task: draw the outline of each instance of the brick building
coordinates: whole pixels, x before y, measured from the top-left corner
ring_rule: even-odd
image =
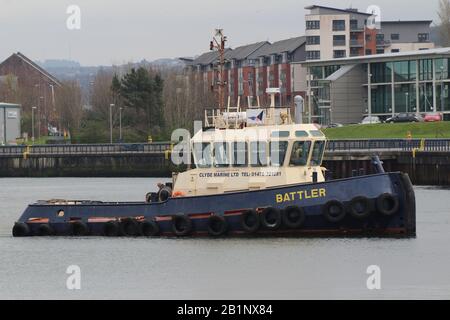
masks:
[[[40,129],[39,132],[46,133],[49,124],[55,122],[57,117],[56,113],[55,96],[58,89],[61,85],[58,79],[53,76],[37,64],[19,52],[13,54],[0,64],[0,82],[2,89],[0,92],[0,100],[5,102],[20,103],[24,114],[30,114],[33,107],[36,107],[36,120]]]

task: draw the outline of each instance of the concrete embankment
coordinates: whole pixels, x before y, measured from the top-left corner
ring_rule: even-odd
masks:
[[[170,161],[170,152],[172,145],[168,143],[158,143],[160,144],[130,145],[36,146],[31,148],[21,147],[0,147],[0,177],[170,177],[172,171],[177,170]],[[373,154],[379,155],[384,164],[386,171],[401,171],[409,174],[414,184],[421,185],[450,186],[450,140],[417,141],[395,140],[346,140],[346,141],[330,141],[325,155],[324,166],[328,168],[333,178],[344,178],[353,176],[373,173],[371,158]]]

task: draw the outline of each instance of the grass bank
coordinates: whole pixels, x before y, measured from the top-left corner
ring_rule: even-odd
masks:
[[[429,138],[450,138],[450,122],[440,122],[438,123],[416,123],[394,124],[353,125],[347,126],[340,128],[335,128],[323,130],[328,139],[378,139],[401,138],[407,138],[409,131],[414,139]]]

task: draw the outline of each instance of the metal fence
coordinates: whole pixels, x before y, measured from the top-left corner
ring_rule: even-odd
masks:
[[[162,143],[140,144],[112,144],[68,145],[49,145],[21,146],[0,146],[0,156],[7,156],[40,155],[50,156],[67,155],[106,155],[129,154],[162,154],[172,149],[173,145],[169,142],[160,142]],[[399,139],[375,139],[373,140],[364,139],[360,140],[330,140],[327,145],[327,152],[332,153],[332,152],[373,151],[396,151],[400,152],[405,151],[412,151],[416,149],[427,152],[450,152],[450,139],[415,139],[411,140]]]
[[[56,155],[103,155],[126,154],[132,154],[136,153],[141,154],[161,154],[171,149],[172,145],[169,143],[152,143],[150,144],[99,144],[61,145],[46,145],[24,146],[6,146],[0,147],[0,156],[20,156],[25,154],[34,155],[45,155],[49,156]]]
[[[328,142],[327,149],[328,152],[361,151],[410,151],[417,150],[428,152],[450,152],[450,139],[410,139],[412,140],[404,139],[365,139],[361,140],[331,140]]]

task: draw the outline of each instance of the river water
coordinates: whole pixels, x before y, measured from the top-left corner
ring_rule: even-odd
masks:
[[[141,201],[147,191],[153,191],[157,179],[0,179],[0,299],[373,299],[450,299],[450,190],[416,187],[418,238],[409,240],[383,239],[226,239],[217,240],[179,239],[39,238],[11,238],[11,227],[28,203],[41,199],[90,199],[106,201]],[[67,290],[67,268],[72,265],[79,266],[81,271],[81,290]],[[373,265],[380,266],[381,290],[367,289],[367,268]]]

